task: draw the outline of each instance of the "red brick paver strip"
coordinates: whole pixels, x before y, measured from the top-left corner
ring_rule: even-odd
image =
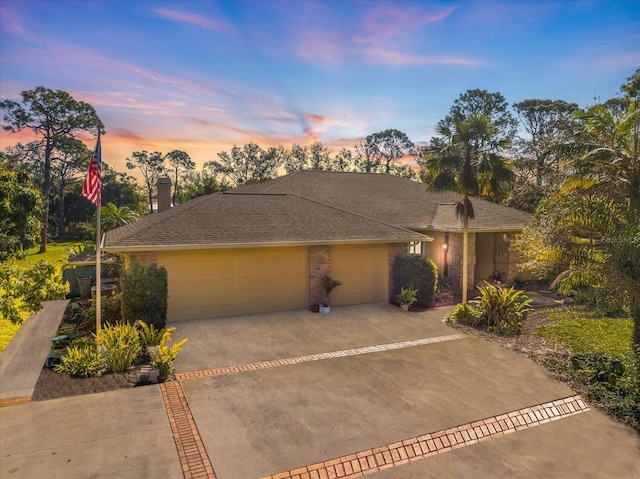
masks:
[[[202,441],[180,383],[174,380],[173,382],[161,383],[160,387],[165,406],[185,479],[198,479],[202,478],[217,479]]]
[[[263,477],[262,479],[284,479],[336,477],[343,479],[353,479],[368,474],[447,452],[460,447],[464,447],[521,430],[538,426],[550,422],[590,410],[580,395],[566,398],[526,408],[451,428],[408,439],[315,464]]]
[[[12,397],[8,398],[0,399],[0,407],[10,406],[28,403],[31,399],[31,396],[18,396],[16,397]]]
[[[252,363],[242,365],[175,374],[178,381],[243,372],[314,361],[366,354],[431,344],[460,339],[467,338],[467,335],[458,333],[458,334],[447,335],[379,345],[310,355]]]

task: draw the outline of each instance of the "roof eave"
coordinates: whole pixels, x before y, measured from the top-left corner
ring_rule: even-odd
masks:
[[[433,242],[434,238],[424,235],[420,237],[411,237],[388,239],[338,240],[305,241],[242,243],[193,244],[171,245],[163,245],[115,246],[104,246],[103,251],[115,253],[122,253],[148,251],[162,251],[216,249],[260,248],[271,247],[283,247],[306,246],[330,245],[371,244],[405,243],[421,241],[422,242]]]

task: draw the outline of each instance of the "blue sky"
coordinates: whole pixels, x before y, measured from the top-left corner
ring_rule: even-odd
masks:
[[[0,98],[19,99],[19,92],[39,86],[64,90],[94,106],[108,131],[103,140],[103,160],[122,171],[126,156],[137,150],[186,150],[199,165],[216,157],[217,152],[252,141],[266,146],[304,144],[320,140],[333,151],[352,147],[369,134],[393,127],[405,132],[416,143],[428,141],[438,120],[444,117],[456,98],[468,89],[479,88],[502,93],[510,104],[530,98],[560,99],[586,106],[617,95],[620,86],[640,65],[640,1],[394,1],[159,1],[34,1],[0,0]],[[30,139],[28,134],[12,135],[1,132],[0,148]]]

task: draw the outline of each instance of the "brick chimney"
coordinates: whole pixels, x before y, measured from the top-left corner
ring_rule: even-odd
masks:
[[[165,211],[170,209],[172,205],[171,190],[171,182],[170,178],[166,177],[160,177],[157,181],[157,211],[160,212]]]

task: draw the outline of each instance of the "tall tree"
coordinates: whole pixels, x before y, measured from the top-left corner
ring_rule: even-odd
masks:
[[[391,173],[392,167],[402,158],[408,155],[414,147],[413,143],[406,134],[396,129],[389,129],[367,136],[365,142],[368,146],[376,158],[377,162],[382,165],[384,173],[388,174]]]
[[[165,157],[171,166],[174,179],[172,201],[174,205],[176,202],[181,181],[184,175],[194,170],[195,168],[195,164],[187,153],[181,150],[174,150],[166,154]]]
[[[52,185],[55,193],[53,196],[57,202],[57,219],[58,237],[63,236],[64,230],[65,204],[65,194],[67,189],[70,184],[78,180],[86,169],[92,155],[91,150],[81,141],[71,138],[64,138],[57,146],[52,157]]]
[[[364,141],[362,141],[355,146],[356,154],[354,161],[354,167],[356,171],[368,173],[374,173],[380,171],[381,165],[380,156],[376,155],[376,149],[369,135]]]
[[[572,137],[574,124],[573,114],[578,111],[578,105],[559,100],[528,99],[513,105],[525,133],[518,137],[515,143],[516,149],[516,159],[514,163],[514,172],[516,176],[514,187],[509,198],[509,205],[532,212],[540,201],[557,189],[562,179],[562,156],[554,149],[558,145],[566,142]]]
[[[11,256],[15,255],[20,256],[29,248],[37,243],[39,228],[39,220],[42,204],[41,195],[33,185],[26,171],[17,171],[12,169],[2,161],[0,161],[0,262],[4,261]]]
[[[456,191],[461,197],[455,208],[456,214],[463,222],[463,275],[462,279],[463,303],[467,300],[468,247],[468,222],[476,217],[470,197],[478,195],[490,197],[498,196],[502,191],[502,185],[512,179],[511,169],[502,156],[503,151],[511,145],[508,138],[495,138],[500,132],[487,115],[479,113],[468,118],[456,120],[450,126],[447,121],[438,123],[436,130],[440,137],[432,139],[431,146],[427,148],[421,163],[423,180],[429,189],[436,191]]]
[[[14,133],[26,129],[30,129],[37,135],[42,137],[42,143],[44,147],[44,173],[42,190],[43,202],[41,225],[41,239],[40,252],[46,252],[49,208],[49,196],[51,184],[51,154],[63,137],[76,137],[80,134],[99,130],[104,134],[104,126],[93,108],[90,104],[76,100],[66,92],[59,90],[53,90],[43,87],[37,87],[34,89],[21,92],[22,103],[9,100],[0,101],[0,107],[4,112],[3,119],[7,124],[2,126],[6,130]]]
[[[118,206],[109,201],[106,205],[101,207],[101,222],[102,230],[106,232],[107,231],[130,223],[140,218],[137,212],[126,205],[122,206]]]
[[[638,98],[640,69],[621,88],[626,95],[622,103],[622,109],[619,101],[611,101],[594,105],[586,111],[579,111],[574,116],[577,122],[578,133],[572,137],[571,141],[560,147],[560,151],[568,156],[570,160],[569,166],[574,173],[563,186],[564,193],[576,190],[601,190],[607,197],[617,192],[634,214],[640,216],[640,106]]]
[[[275,177],[277,173],[277,169],[281,166],[283,159],[279,149],[272,147],[265,151],[255,143],[251,142],[241,147],[234,145],[230,152],[225,151],[218,153],[219,161],[215,161],[207,162],[206,165],[214,171],[227,177],[236,185],[246,184],[248,182],[263,181]]]
[[[145,150],[138,152],[133,152],[130,159],[128,158],[126,162],[126,167],[131,170],[137,167],[142,175],[148,199],[149,211],[153,213],[153,199],[154,191],[158,178],[165,172],[164,157],[160,152],[156,151],[150,154]]]

